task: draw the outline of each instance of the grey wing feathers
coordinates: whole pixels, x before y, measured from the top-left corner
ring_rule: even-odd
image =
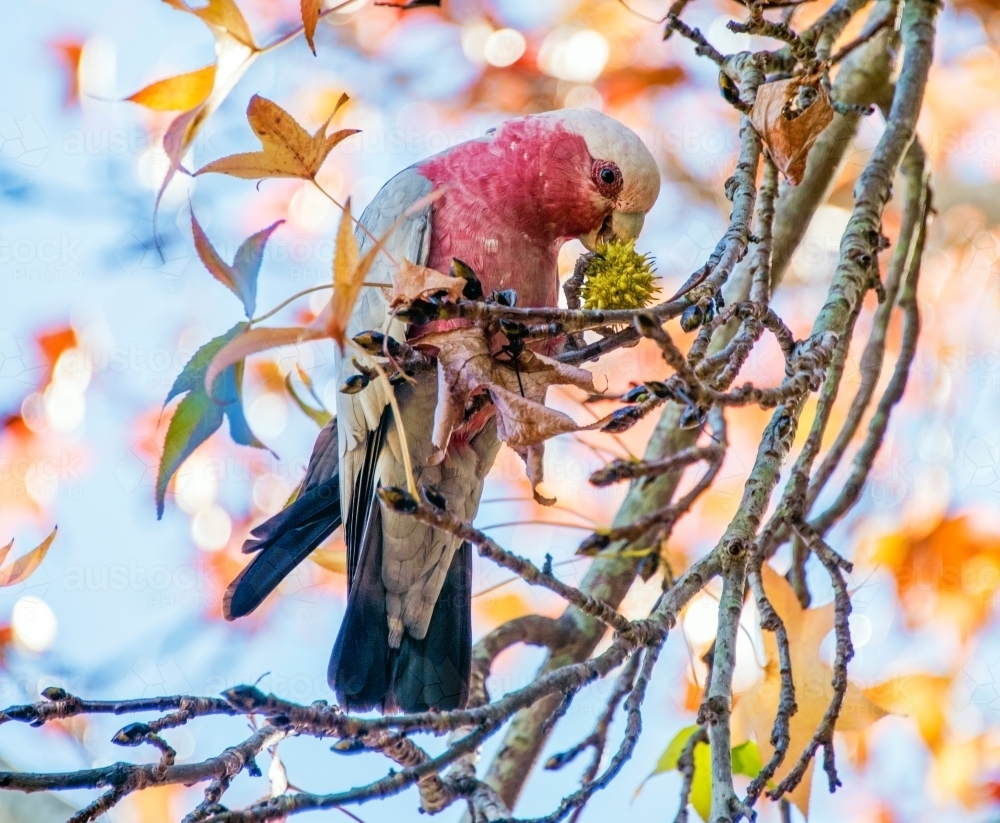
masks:
[[[360,525],[366,522],[373,495],[373,472],[384,435],[383,417],[388,401],[384,384],[377,380],[355,395],[338,394],[337,411],[341,473],[341,504],[348,530],[345,539],[356,563],[360,547]],[[412,205],[432,191],[432,183],[411,166],[388,181],[363,212],[355,235],[362,255],[396,223]],[[405,217],[386,239],[366,277],[367,282],[391,284],[393,275],[404,259],[422,265],[428,259],[431,234],[431,209],[429,205],[417,213]],[[370,330],[377,330],[400,339],[404,336],[404,325],[392,319],[382,289],[366,287],[362,290],[347,328],[348,337]],[[341,382],[354,373],[351,354],[338,359],[338,376]]]

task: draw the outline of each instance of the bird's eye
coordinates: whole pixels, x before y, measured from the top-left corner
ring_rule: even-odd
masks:
[[[592,169],[592,178],[600,194],[605,198],[614,199],[619,193],[623,184],[622,174],[617,166],[612,162],[605,160],[595,160]]]

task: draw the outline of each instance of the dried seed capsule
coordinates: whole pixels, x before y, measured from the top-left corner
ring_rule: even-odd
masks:
[[[341,387],[340,392],[347,394],[357,394],[366,388],[370,381],[366,375],[362,374],[357,374],[349,377]]]
[[[682,329],[686,332],[690,332],[694,331],[701,326],[704,318],[704,314],[701,308],[698,304],[692,304],[686,308],[682,315],[680,323]]]
[[[595,533],[583,541],[577,549],[576,554],[586,556],[595,556],[610,544],[611,540],[607,535]]]
[[[631,389],[622,396],[621,401],[625,403],[641,403],[648,399],[649,391],[645,384],[641,384]]]
[[[419,507],[417,500],[404,489],[396,487],[383,487],[378,489],[378,495],[384,504],[389,508],[394,511],[407,514],[415,513]]]
[[[247,711],[260,707],[265,703],[267,699],[265,694],[255,686],[240,685],[231,688],[222,692],[223,699],[235,707]]]
[[[140,745],[148,734],[152,731],[149,725],[145,723],[138,722],[127,725],[116,733],[111,740],[114,744],[125,746],[135,746]]]
[[[437,509],[444,511],[447,507],[446,499],[439,490],[432,486],[426,485],[421,485],[420,491],[423,498],[428,504]]]
[[[450,272],[453,277],[458,277],[466,280],[466,284],[463,290],[463,298],[475,301],[482,300],[484,294],[481,282],[471,267],[463,261],[453,257],[451,265]]]
[[[637,332],[644,337],[651,338],[659,336],[662,329],[659,320],[652,314],[648,312],[640,312],[635,316],[634,323]]]

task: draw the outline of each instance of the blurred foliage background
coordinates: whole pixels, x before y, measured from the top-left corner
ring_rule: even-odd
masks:
[[[167,390],[196,347],[239,321],[238,307],[197,261],[190,232],[190,204],[225,259],[250,234],[282,218],[264,256],[258,306],[273,306],[292,293],[328,281],[337,209],[308,182],[173,177],[163,194],[154,242],[153,203],[170,166],[162,138],[176,112],[150,110],[122,99],[158,79],[201,68],[213,60],[213,36],[200,21],[156,0],[11,0],[0,36],[0,540],[33,547],[58,523],[60,535],[37,573],[0,593],[0,704],[32,701],[49,684],[97,698],[207,692],[249,681],[303,703],[328,698],[326,660],[344,605],[343,546],[338,533],[253,616],[235,625],[221,621],[220,594],[244,562],[238,551],[250,528],[280,508],[301,476],[317,429],[288,393],[306,377],[328,408],[336,391],[329,345],[301,346],[254,359],[247,370],[244,401],[250,425],[269,450],[249,450],[217,434],[188,459],[171,487],[164,520],[157,522],[152,498],[159,447],[171,410],[162,407]],[[839,738],[843,789],[833,796],[814,786],[810,815],[813,821],[980,821],[1000,818],[1000,513],[1000,341],[1000,13],[990,1],[947,1],[919,132],[932,163],[936,210],[920,290],[923,333],[912,378],[857,511],[835,534],[834,546],[855,560],[852,678],[897,714]],[[184,154],[186,168],[257,146],[242,113],[254,92],[276,100],[310,130],[322,124],[344,91],[352,97],[334,123],[363,130],[332,153],[318,180],[338,200],[351,196],[356,214],[395,171],[518,114],[564,107],[598,107],[641,134],[663,171],[664,189],[638,245],[655,257],[664,289],[672,291],[704,260],[728,224],[724,187],[738,148],[736,112],[718,95],[716,69],[678,37],[662,43],[663,0],[531,3],[523,0],[446,0],[445,7],[401,11],[357,1],[319,22],[314,58],[301,37],[255,61]],[[478,522],[502,543],[540,562],[550,552],[563,579],[578,582],[589,561],[573,553],[585,530],[609,522],[625,490],[591,488],[586,477],[610,455],[640,454],[653,422],[646,421],[618,439],[586,434],[558,439],[548,448],[546,484],[560,502],[550,510],[535,506],[518,457],[505,451],[490,478]],[[699,657],[714,636],[716,606],[710,591],[693,600],[659,664],[636,754],[612,789],[594,797],[586,816],[673,817],[679,777],[660,774],[632,797],[675,732],[691,723],[704,673]],[[773,303],[798,336],[806,333],[827,291],[857,174],[884,127],[880,114],[865,119],[826,203],[820,208]],[[676,530],[669,551],[675,573],[711,547],[718,524],[731,517],[767,415],[749,407],[729,416],[730,451],[719,481]],[[62,770],[114,762],[114,720],[74,718],[37,731],[10,725],[0,730],[0,756],[19,770]],[[477,635],[520,613],[559,614],[562,603],[486,564],[476,565],[474,618]],[[685,13],[723,53],[776,46],[725,29],[746,12],[732,0],[696,0]],[[608,356],[595,369],[611,392],[666,373],[658,351],[646,344]],[[114,813],[114,820],[153,823],[178,819],[192,789],[170,787],[136,795]],[[270,42],[299,24],[295,0],[242,0],[239,4],[258,43]],[[281,750],[292,784],[320,791],[331,762],[317,740],[291,740]],[[61,820],[87,797],[23,798],[0,794],[2,819]],[[215,754],[241,719],[213,718],[195,736],[185,728],[167,735],[182,758]],[[533,776],[518,812],[540,813],[578,777],[570,769]],[[494,697],[529,680],[540,657],[520,648],[499,658],[490,687]],[[745,615],[736,683],[745,692],[761,677],[762,643],[752,614]],[[556,752],[599,712],[605,696],[596,688],[581,695],[547,747]],[[782,376],[781,352],[763,345],[743,369],[745,378],[775,382]],[[353,757],[337,761],[339,783],[374,779],[381,764]],[[359,811],[367,822],[413,814],[405,794]],[[629,618],[646,611],[661,588],[656,577],[632,590],[623,608]],[[308,322],[327,299],[323,293],[287,307],[277,319]],[[577,393],[550,393],[550,402],[578,417],[588,414]],[[818,0],[797,8],[794,21],[806,25],[830,5]],[[265,790],[243,775],[231,790],[248,802]],[[583,247],[571,243],[559,260],[565,275]],[[858,351],[844,376],[849,386],[860,382]],[[899,208],[889,207],[886,234],[898,229]],[[764,803],[761,820],[778,820],[776,807]],[[829,662],[833,645],[827,636],[818,653]],[[898,349],[899,328],[891,327],[890,353]],[[858,36],[864,14],[841,39]],[[858,323],[871,322],[873,295]]]

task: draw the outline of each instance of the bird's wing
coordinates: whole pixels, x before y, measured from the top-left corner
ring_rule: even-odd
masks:
[[[385,434],[385,421],[388,396],[383,381],[374,380],[365,389],[353,395],[337,393],[337,414],[341,479],[340,492],[348,554],[349,581],[357,564],[361,541],[361,532],[370,508],[375,466]],[[419,200],[431,192],[433,184],[412,167],[401,172],[387,182],[364,211],[355,234],[362,256]],[[391,284],[393,276],[404,259],[422,266],[428,260],[431,235],[431,210],[429,206],[405,217],[386,239],[366,277],[366,282]],[[348,338],[368,330],[376,330],[401,340],[405,335],[404,325],[392,317],[382,288],[363,287],[347,327]],[[343,356],[338,356],[338,378],[341,383],[355,371],[352,356],[369,366],[371,359],[349,351]]]

